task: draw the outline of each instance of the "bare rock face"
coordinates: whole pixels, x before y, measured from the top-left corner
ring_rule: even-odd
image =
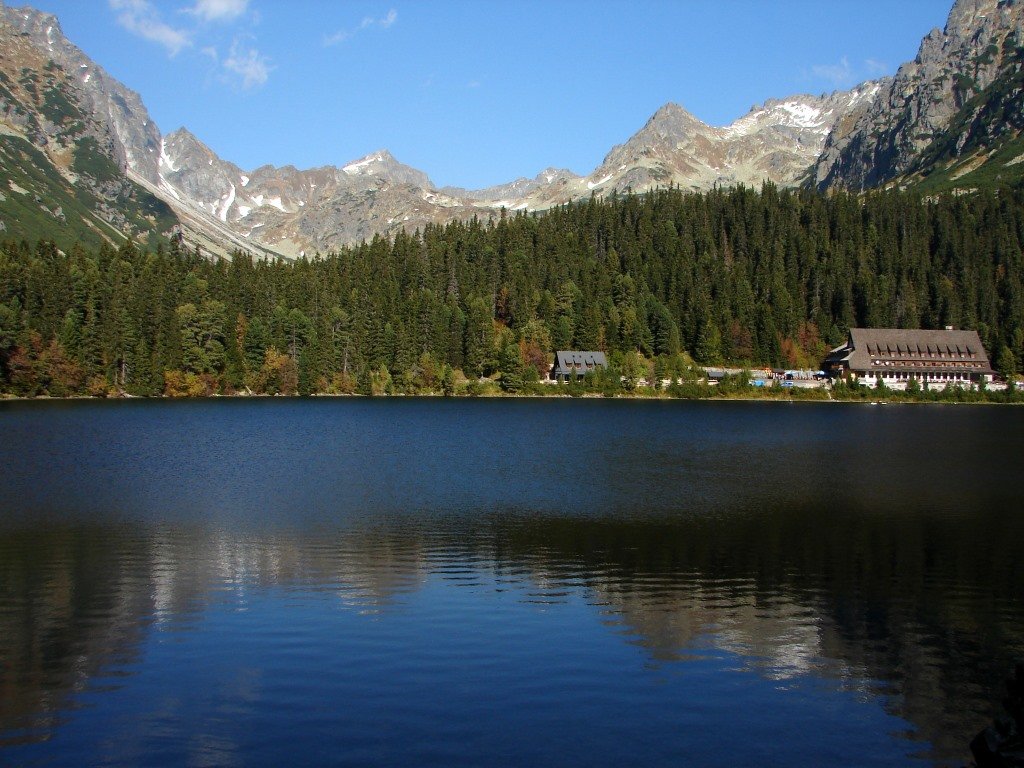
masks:
[[[611,150],[597,169],[583,177],[562,170],[548,169],[533,179],[520,179],[513,183],[480,191],[450,190],[482,207],[536,210],[591,196],[627,191],[640,192],[670,185],[697,191],[735,184],[759,185],[766,180],[781,186],[793,186],[802,182],[823,148],[828,134],[838,122],[875,99],[885,81],[867,82],[853,90],[817,96],[799,95],[754,106],[747,115],[724,127],[709,126],[677,104],[669,103],[658,110],[636,134]]]
[[[425,173],[398,162],[390,153],[383,149],[339,168],[329,167],[301,170],[292,167],[263,166],[247,173],[222,159],[184,128],[165,137],[161,145],[159,187],[178,202],[205,216],[212,217],[244,237],[288,255],[327,250],[406,227],[420,227],[429,222],[441,222],[472,214],[472,207],[466,208],[462,201],[436,191]]]
[[[11,184],[19,180],[43,215],[41,221],[20,230],[20,236],[50,236],[71,224],[75,235],[108,240],[121,236],[140,236],[153,232],[168,234],[178,223],[167,206],[134,183],[126,173],[130,157],[144,157],[146,142],[158,134],[148,118],[137,96],[107,77],[62,36],[55,17],[29,9],[12,9],[0,3],[0,166]],[[119,131],[139,142],[129,150]],[[32,219],[33,213],[18,219]]]
[[[813,171],[813,182],[820,190],[834,187],[861,190],[883,185],[907,172],[926,147],[946,129],[954,115],[975,95],[990,85],[1004,67],[1004,58],[1020,44],[1024,4],[1011,0],[956,0],[943,31],[933,30],[924,38],[914,61],[904,64],[874,100],[836,125]]]
[[[669,104],[658,111],[642,129],[625,144],[613,149],[593,176],[592,183],[599,187],[610,184],[621,190],[627,187],[640,191],[669,183],[696,190],[704,190],[714,185],[759,184],[766,180],[785,187],[798,184],[821,152],[828,134],[840,119],[874,99],[880,88],[880,83],[868,82],[852,90],[819,96],[798,95],[754,106],[747,115],[724,127],[710,127],[677,105]]]
[[[226,223],[229,209],[234,199],[233,190],[242,188],[242,171],[232,163],[221,160],[216,154],[185,129],[180,129],[160,140],[158,184],[161,189],[170,194],[178,201],[182,201]]]
[[[115,141],[114,151],[122,166],[129,167],[151,182],[156,183],[160,133],[150,117],[138,94],[114,79],[64,36],[56,17],[30,8],[10,8],[0,3],[0,17],[18,35],[24,38],[64,70],[77,83],[81,103],[85,110],[103,119],[109,126]]]

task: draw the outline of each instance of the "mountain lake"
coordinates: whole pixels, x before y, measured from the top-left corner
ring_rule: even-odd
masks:
[[[1000,406],[590,400],[280,399],[259,400],[6,402],[0,411],[0,765],[627,766],[964,765],[970,739],[999,713],[1004,680],[1024,653],[1024,409]]]

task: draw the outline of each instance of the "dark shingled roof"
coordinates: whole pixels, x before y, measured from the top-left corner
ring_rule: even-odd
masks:
[[[551,376],[582,375],[596,367],[607,367],[607,360],[604,352],[596,351],[557,351],[555,363]]]
[[[868,371],[883,367],[901,370],[941,372],[946,370],[984,374],[993,372],[986,352],[977,332],[972,330],[869,329],[850,328],[848,343],[837,348],[830,353],[828,363],[843,363],[852,371]]]

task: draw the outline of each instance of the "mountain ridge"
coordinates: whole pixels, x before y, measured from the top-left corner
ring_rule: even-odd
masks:
[[[669,185],[695,191],[740,184],[862,189],[889,183],[924,184],[932,163],[985,162],[984,152],[994,143],[1016,139],[961,113],[970,106],[984,117],[1011,112],[1020,89],[1000,89],[983,105],[978,103],[994,84],[1013,81],[1021,66],[1011,71],[1020,39],[1021,5],[1010,0],[956,0],[943,31],[933,30],[923,39],[916,59],[901,66],[895,76],[868,81],[848,90],[766,99],[726,126],[711,126],[674,101],[660,106],[633,135],[610,149],[596,168],[584,175],[556,167],[479,190],[436,186],[425,172],[399,162],[385,147],[343,164],[304,169],[266,164],[249,171],[223,159],[185,126],[163,135],[139,95],[114,79],[64,36],[56,17],[27,7],[12,9],[0,0],[0,42],[25,59],[20,68],[11,58],[0,99],[0,137],[10,145],[31,121],[52,131],[36,130],[34,147],[49,159],[53,180],[39,180],[34,195],[46,200],[75,194],[75,157],[88,155],[90,168],[104,168],[102,183],[86,173],[86,186],[98,199],[89,203],[103,222],[132,236],[160,205],[161,232],[179,233],[190,243],[224,256],[237,247],[270,256],[323,252],[379,235],[477,216],[498,216],[503,211],[539,211],[594,195],[645,191]],[[67,75],[59,89],[62,97],[87,128],[71,135],[46,118],[47,102],[5,90],[27,70],[47,82],[49,62]],[[962,148],[943,134],[949,125],[972,126],[971,159],[956,158]],[[0,159],[14,176],[27,151],[12,149]],[[121,221],[114,201],[122,199],[139,209]],[[9,196],[0,201],[0,217],[9,206]],[[1019,161],[1007,155],[1006,168]]]
[[[84,103],[98,120],[110,124],[110,156],[130,180],[162,199],[176,214],[187,240],[217,252],[217,241],[224,240],[228,248],[249,246],[267,254],[297,255],[339,247],[370,237],[471,216],[497,216],[502,209],[538,211],[595,194],[646,190],[670,184],[697,190],[720,184],[773,182],[787,187],[799,183],[816,156],[847,92],[817,97],[804,95],[766,102],[728,126],[714,128],[671,101],[655,112],[635,134],[610,150],[597,168],[583,176],[557,167],[478,191],[436,186],[426,173],[401,163],[385,148],[340,165],[306,169],[265,165],[248,171],[222,158],[184,127],[162,136],[138,94],[120,84],[63,36],[56,18],[29,8],[12,9],[0,3],[0,10],[12,28],[29,38],[39,51],[74,73]],[[811,114],[813,121],[793,119]]]
[[[427,174],[401,163],[385,148],[339,166],[323,166],[311,169],[265,165],[248,172],[222,159],[184,128],[165,136],[161,148],[160,186],[179,201],[232,227],[237,233],[273,247],[322,251],[372,236],[475,215],[497,215],[502,210],[541,210],[595,194],[631,191],[638,192],[669,184],[704,190],[716,184],[772,182],[793,187],[802,181],[834,121],[879,90],[876,81],[852,89],[819,96],[804,95],[765,101],[729,126],[711,127],[678,104],[668,103],[655,112],[631,138],[611,149],[599,166],[584,177],[565,169],[547,168],[536,175],[478,190],[435,186]]]

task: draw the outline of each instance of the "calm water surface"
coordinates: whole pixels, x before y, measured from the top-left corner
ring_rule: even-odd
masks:
[[[361,766],[629,766],[958,765],[966,762],[968,739],[997,713],[1003,676],[1024,653],[1024,458],[1024,408],[587,401],[278,400],[262,401],[0,404],[0,765],[287,765],[295,762]]]

